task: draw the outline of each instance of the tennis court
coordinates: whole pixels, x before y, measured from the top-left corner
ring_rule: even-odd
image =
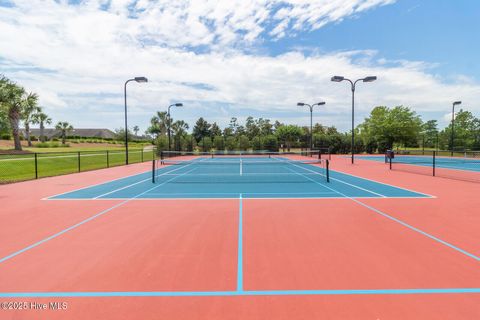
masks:
[[[448,157],[444,156],[442,157],[435,157],[435,163],[436,167],[448,169],[469,171],[480,172],[480,159],[476,158],[456,157]],[[394,163],[399,163],[431,167],[433,162],[431,155],[395,155],[395,158],[391,160]],[[385,162],[385,158],[382,154],[382,156],[363,156],[360,158],[364,159],[376,161]]]
[[[353,166],[343,157],[334,157],[329,161],[302,154],[285,154],[224,155],[218,156],[184,154],[145,163],[24,182],[0,188],[4,210],[0,213],[3,244],[0,248],[0,298],[8,301],[49,303],[55,301],[68,303],[69,309],[36,313],[32,310],[7,312],[11,317],[27,315],[48,318],[99,318],[186,319],[263,318],[400,319],[409,318],[438,319],[439,312],[447,319],[480,318],[480,255],[476,201],[480,187],[476,184],[388,170],[384,162],[360,161]]]

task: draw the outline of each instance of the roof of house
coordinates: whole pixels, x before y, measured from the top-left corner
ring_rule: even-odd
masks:
[[[81,128],[77,128],[72,130],[67,133],[68,136],[77,136],[91,138],[115,138],[115,133],[109,129],[101,128],[97,129],[91,128],[87,128],[83,129]],[[53,128],[44,128],[44,136],[49,139],[53,138],[57,138],[61,136],[61,131]],[[38,137],[40,136],[40,129],[35,128],[30,130],[31,135]],[[21,128],[21,133],[25,136],[25,130]]]

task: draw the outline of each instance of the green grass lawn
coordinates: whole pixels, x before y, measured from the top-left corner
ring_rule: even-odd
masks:
[[[59,152],[57,147],[54,152],[49,152],[37,153],[37,172],[38,178],[72,173],[116,166],[125,165],[125,152],[121,149],[99,150],[82,151],[79,156],[79,150],[72,152],[72,149],[66,148],[70,152]],[[35,153],[30,154],[12,155],[8,154],[0,155],[0,183],[5,183],[33,179],[35,179]],[[129,163],[138,163],[144,161],[148,161],[153,159],[153,150],[143,151],[140,149],[129,149]]]

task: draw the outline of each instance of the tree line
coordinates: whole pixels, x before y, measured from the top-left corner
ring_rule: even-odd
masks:
[[[13,137],[15,150],[22,151],[21,138],[23,138],[20,132],[20,126],[24,125],[25,139],[30,148],[32,145],[30,129],[32,124],[38,124],[40,128],[40,141],[45,142],[46,138],[44,134],[45,125],[51,124],[52,120],[43,110],[38,104],[38,94],[31,92],[27,92],[24,87],[19,85],[5,77],[0,75],[0,135],[2,139]],[[65,144],[66,137],[69,131],[73,130],[73,126],[66,122],[59,121],[54,127],[61,132],[62,144]]]
[[[281,148],[288,150],[292,148],[309,148],[310,127],[287,124],[264,118],[247,117],[244,123],[240,123],[236,117],[232,117],[229,124],[222,130],[216,122],[210,123],[202,117],[196,121],[190,133],[188,131],[190,127],[185,121],[169,119],[166,112],[158,112],[151,120],[147,133],[152,135],[155,142],[160,150],[192,151],[197,149],[201,151],[220,150],[262,150],[277,151]],[[356,153],[382,153],[389,149],[402,148],[421,148],[444,150],[452,150],[451,136],[452,123],[440,131],[437,120],[429,120],[424,122],[418,114],[410,108],[405,106],[398,106],[390,108],[385,106],[374,107],[366,119],[355,128],[356,139],[354,148]],[[470,111],[460,110],[455,117],[455,137],[453,141],[453,149],[458,150],[480,150],[480,119],[475,117]],[[351,132],[340,132],[333,126],[327,126],[317,123],[312,127],[314,148],[329,148],[331,153],[349,153],[351,149]],[[168,142],[168,131],[169,125],[171,132],[171,144],[169,149]]]

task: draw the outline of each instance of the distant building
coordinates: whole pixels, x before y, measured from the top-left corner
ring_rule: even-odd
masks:
[[[115,133],[108,129],[77,129],[70,130],[66,135],[70,137],[73,136],[87,138],[92,138],[115,139]],[[61,131],[56,129],[50,128],[44,128],[44,136],[49,140],[56,138],[61,138]],[[37,138],[41,137],[40,136],[40,129],[30,129],[31,135]],[[21,135],[25,136],[25,129],[20,129]]]

